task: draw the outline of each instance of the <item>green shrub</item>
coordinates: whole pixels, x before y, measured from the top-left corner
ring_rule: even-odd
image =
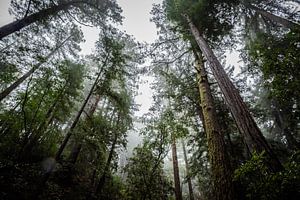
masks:
[[[285,165],[285,169],[280,172],[274,173],[270,172],[264,162],[265,160],[264,153],[258,154],[255,153],[252,158],[235,171],[234,178],[236,185],[242,186],[238,188],[244,193],[244,198],[251,200],[253,199],[258,200],[296,200],[300,199],[300,152],[298,152],[293,155]]]

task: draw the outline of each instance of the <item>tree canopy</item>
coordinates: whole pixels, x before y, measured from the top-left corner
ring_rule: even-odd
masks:
[[[300,170],[299,159],[300,138],[299,134],[300,120],[300,73],[299,69],[300,45],[299,12],[292,5],[299,5],[298,1],[214,0],[163,0],[161,4],[152,4],[151,19],[157,29],[157,39],[151,43],[138,41],[120,28],[123,18],[121,8],[116,0],[11,0],[9,11],[14,17],[14,21],[0,27],[0,199],[12,200],[17,199],[106,200],[170,200],[197,199],[206,200],[299,199]],[[135,101],[145,81],[144,76],[152,77],[152,104],[148,111],[141,116],[136,114],[140,107]],[[93,27],[98,33],[93,51],[86,56],[79,46],[85,41],[83,27]],[[239,55],[241,66],[234,66],[234,54]]]

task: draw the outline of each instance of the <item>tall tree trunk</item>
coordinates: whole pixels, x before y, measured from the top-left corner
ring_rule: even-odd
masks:
[[[94,91],[98,83],[104,67],[106,63],[107,59],[106,60],[96,78],[86,98],[83,103],[74,120],[72,123],[70,128],[65,136],[65,137],[57,152],[56,153],[54,160],[57,161],[59,160],[69,140],[73,133],[73,131],[75,128],[83,112],[85,107]],[[41,183],[38,188],[38,189],[34,195],[37,199],[40,193],[41,194],[44,188],[45,184],[48,180],[54,169],[56,164],[54,161],[49,168],[49,170],[44,174],[42,178]]]
[[[300,25],[294,22],[288,20],[284,18],[277,16],[266,11],[250,4],[248,4],[244,5],[250,9],[254,10],[261,15],[265,17],[271,21],[276,22],[274,23],[281,24],[283,27],[288,28],[293,28],[300,27]]]
[[[72,149],[71,153],[69,157],[69,162],[73,164],[75,164],[77,160],[79,155],[82,148],[82,141],[78,141],[80,142],[75,142],[75,143]],[[100,100],[100,95],[96,95],[95,100],[95,101],[91,106],[88,113],[88,117],[91,118],[93,115],[97,107]]]
[[[194,200],[194,196],[193,191],[192,183],[189,172],[189,164],[188,162],[186,149],[184,140],[183,139],[181,140],[182,144],[183,152],[185,164],[186,168],[187,180],[188,185],[189,193],[190,200]]]
[[[268,162],[268,167],[273,171],[279,171],[283,169],[282,165],[268,144],[250,113],[239,92],[235,87],[227,75],[225,71],[220,63],[196,27],[187,15],[183,15],[186,19],[189,25],[191,31],[199,47],[208,61],[209,61],[209,65],[213,73],[224,96],[226,102],[231,112],[239,130],[243,137],[245,142],[251,152],[259,152],[257,153],[265,152]]]
[[[109,170],[113,156],[118,137],[118,133],[115,133],[114,138],[109,154],[103,173],[100,178],[96,189],[96,194],[102,193],[101,192],[101,191],[105,183],[106,177],[107,179],[107,174]]]
[[[35,128],[29,138],[27,142],[20,152],[20,154],[19,154],[21,159],[26,158],[29,156],[34,146],[37,142],[43,133],[44,130],[47,129],[48,125],[53,121],[54,117],[54,113],[59,102],[62,98],[63,98],[66,87],[67,87],[68,82],[68,80],[60,91],[56,98],[48,110],[45,116],[45,119],[40,124],[36,130]]]
[[[211,92],[210,87],[207,76],[202,57],[202,55],[195,54],[196,59],[196,63],[195,67],[197,72],[198,84],[200,93],[201,105],[203,111],[205,127],[206,127],[206,134],[208,145],[209,160],[210,160],[214,186],[216,200],[231,200],[235,199],[235,195],[232,180],[232,172],[229,161],[227,153],[225,148],[224,135],[221,131],[221,129],[217,118],[216,109],[213,102],[214,102]]]
[[[75,128],[87,104],[97,85],[100,78],[103,67],[102,68],[100,72],[99,72],[97,77],[92,86],[85,100],[77,114],[72,124],[63,141],[56,154],[55,159],[55,160],[59,160],[61,155],[67,144],[70,138],[73,133],[73,131]]]
[[[49,8],[41,10],[38,12],[25,17],[19,20],[17,20],[1,27],[0,30],[0,40],[5,37],[17,31],[18,31],[27,26],[38,21],[47,19],[49,17],[55,15],[60,11],[69,9],[70,6],[75,3],[72,1],[67,2],[69,3],[63,3],[56,5],[53,6]]]
[[[73,36],[71,35],[67,38],[61,43],[56,47],[53,50],[53,51],[48,54],[41,62],[37,64],[25,74],[17,80],[11,85],[3,91],[0,94],[0,102],[6,97],[15,89],[25,80],[29,77],[40,67],[49,60],[49,58],[53,56],[68,40]]]
[[[75,164],[78,158],[82,148],[82,141],[78,142],[76,142],[72,148],[72,150],[69,156],[69,159],[68,159],[70,163]]]
[[[175,194],[176,200],[182,200],[182,195],[181,191],[180,182],[179,169],[177,156],[176,141],[175,137],[173,135],[172,142],[172,154],[173,170],[174,180],[175,190]]]

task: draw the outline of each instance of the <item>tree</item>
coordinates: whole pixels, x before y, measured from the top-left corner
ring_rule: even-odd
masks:
[[[172,144],[172,154],[173,166],[174,176],[175,192],[176,200],[182,200],[182,194],[180,184],[179,169],[177,156],[177,152],[176,141],[175,137],[173,137]]]
[[[278,16],[266,11],[266,10],[260,8],[264,5],[258,5],[259,7],[256,6],[251,3],[251,1],[244,0],[240,2],[248,9],[253,10],[262,16],[273,22],[274,22],[283,26],[283,27],[291,29],[296,28],[298,27],[299,29],[300,25],[299,24],[289,20],[282,17]],[[275,6],[279,6],[277,5],[276,4],[277,2],[275,1]],[[264,1],[263,4],[265,4]],[[258,4],[260,3],[259,1]]]
[[[185,164],[187,177],[187,180],[189,192],[189,198],[190,200],[194,200],[194,196],[192,183],[190,175],[189,164],[187,156],[186,146],[184,141],[182,138],[181,142],[183,150]]]
[[[211,166],[212,164],[212,173],[214,184],[216,199],[234,199],[235,195],[233,189],[232,179],[232,175],[230,164],[227,153],[225,147],[224,137],[224,133],[222,133],[220,125],[219,125],[216,113],[216,109],[213,103],[214,101],[211,93],[209,84],[207,78],[206,72],[204,66],[202,55],[198,55],[195,52],[196,62],[196,66],[199,89],[200,93],[201,105],[203,112],[206,133],[207,137],[208,145],[208,150]]]
[[[45,58],[41,58],[41,61],[30,69],[30,70],[19,78],[12,84],[10,86],[0,93],[0,101],[1,101],[6,97],[14,90],[20,85],[29,77],[37,70],[39,69],[39,67],[49,60],[52,56],[53,55],[67,42],[74,36],[72,35],[71,35],[68,37],[54,48]]]
[[[239,93],[227,75],[222,66],[205,40],[198,29],[192,21],[191,17],[186,12],[188,11],[180,11],[177,4],[170,5],[167,9],[172,10],[185,19],[194,38],[205,57],[209,61],[209,65],[213,73],[224,96],[226,102],[231,112],[239,130],[242,135],[247,146],[251,152],[258,151],[256,152],[261,152],[265,151],[268,156],[270,161],[269,166],[272,170],[277,171],[281,170],[282,166],[280,162],[266,141],[253,118],[250,113],[247,107]],[[205,30],[205,26],[207,22],[206,20],[202,26],[203,30]],[[220,21],[217,19],[210,19],[213,20],[217,20],[216,24]],[[203,5],[200,5],[200,9],[203,9]],[[214,37],[214,31],[213,33],[209,33]],[[213,7],[209,9],[211,9],[214,11]],[[192,10],[193,15],[195,11]],[[180,20],[179,23],[183,23]],[[172,11],[168,11],[172,13]]]
[[[143,199],[147,200],[156,199],[168,199],[171,194],[171,186],[169,181],[163,171],[161,158],[156,157],[152,150],[151,143],[145,141],[142,146],[135,148],[133,154],[125,168],[125,172],[127,173],[127,191],[129,198],[127,199]]]
[[[29,25],[38,21],[46,21],[50,16],[59,17],[66,17],[72,20],[78,21],[77,18],[80,18],[80,22],[81,21],[89,23],[96,25],[101,25],[104,19],[108,16],[114,20],[118,21],[121,18],[119,14],[120,9],[115,2],[110,0],[102,1],[95,0],[83,1],[72,0],[64,1],[57,1],[55,2],[51,1],[41,4],[39,1],[30,1],[27,6],[25,2],[21,7],[18,2],[14,1],[12,3],[16,10],[14,12],[19,15],[21,12],[24,16],[17,16],[22,18],[1,27],[0,30],[0,39],[1,39]]]
[[[299,84],[299,74],[297,66],[298,61],[296,58],[298,57],[298,53],[295,41],[299,39],[299,34],[297,30],[294,30],[280,37],[271,35],[264,33],[257,34],[257,38],[251,41],[246,50],[249,54],[247,62],[250,65],[249,68],[253,74],[262,72],[262,74],[260,82],[264,92],[265,98],[262,102],[267,104],[271,118],[279,130],[281,137],[284,136],[290,149],[299,149],[299,144],[296,138],[296,126],[299,112],[296,105],[299,105],[299,94],[297,89]],[[268,50],[272,48],[272,52]],[[267,39],[268,43],[265,42]]]

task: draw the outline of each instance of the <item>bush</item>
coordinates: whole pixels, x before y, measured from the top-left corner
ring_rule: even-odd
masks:
[[[265,164],[265,159],[264,153],[258,154],[255,153],[252,158],[235,171],[234,177],[234,181],[242,187],[238,188],[241,189],[245,199],[266,200],[296,200],[300,199],[300,152],[296,152],[289,160],[286,164],[284,170],[280,172],[274,173],[268,170],[267,166]]]

